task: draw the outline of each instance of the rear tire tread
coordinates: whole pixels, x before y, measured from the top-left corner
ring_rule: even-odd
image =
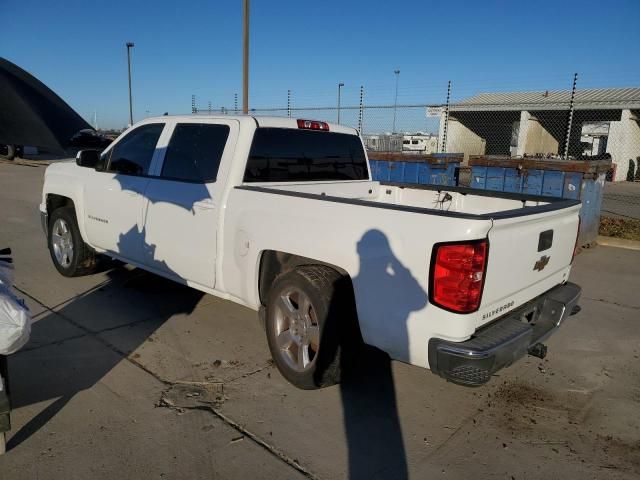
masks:
[[[343,343],[357,341],[357,336],[346,335],[351,330],[344,327],[353,322],[357,324],[352,292],[343,281],[346,277],[332,268],[321,265],[304,265],[284,273],[276,279],[269,294],[268,299],[283,289],[281,284],[302,282],[308,284],[311,288],[313,296],[319,297],[321,305],[315,305],[317,315],[318,308],[322,309],[321,332],[321,342],[315,367],[307,373],[289,372],[276,358],[276,354],[271,344],[269,321],[269,301],[267,305],[267,334],[275,363],[281,373],[289,382],[302,389],[314,389],[327,387],[339,383],[344,372],[345,356],[343,350]]]

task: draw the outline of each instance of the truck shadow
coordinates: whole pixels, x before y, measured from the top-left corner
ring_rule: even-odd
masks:
[[[51,311],[32,325],[32,340],[24,350],[10,357],[12,408],[22,407],[56,399],[10,437],[7,449],[15,448],[44,426],[80,392],[91,388],[153,335],[164,323],[175,315],[192,313],[205,293],[139,269],[130,269],[117,262],[103,262],[112,268],[106,271],[107,280],[96,287],[80,295],[55,312]],[[151,252],[155,247],[144,242],[144,233],[133,229],[120,236],[120,243],[141,241]],[[61,338],[58,332],[68,332],[62,340],[52,342],[49,338]]]
[[[342,353],[344,377],[340,387],[344,424],[347,441],[350,479],[377,478],[404,479],[408,477],[408,467],[397,405],[395,388],[390,357],[380,350],[354,342],[352,325],[347,327],[341,347]],[[410,313],[423,308],[427,303],[427,294],[407,268],[402,265],[391,249],[387,237],[379,230],[370,230],[363,235],[357,246],[360,263],[359,274],[351,281],[358,298],[358,314],[366,316],[378,330],[382,330],[389,344],[387,348],[398,358],[408,359],[410,355],[407,328],[407,323]]]

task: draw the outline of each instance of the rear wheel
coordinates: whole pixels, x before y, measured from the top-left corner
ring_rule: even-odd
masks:
[[[48,221],[48,244],[52,260],[58,272],[65,276],[70,277],[86,275],[92,273],[96,265],[95,252],[82,240],[76,220],[75,210],[71,207],[62,207],[53,211]]]
[[[316,389],[339,383],[344,365],[344,346],[346,341],[352,341],[346,333],[356,320],[351,293],[342,275],[333,269],[323,266],[303,266],[282,275],[275,283],[268,294],[266,309],[266,331],[271,354],[278,369],[287,380],[298,388],[307,389]]]
[[[0,158],[8,160],[13,160],[15,157],[16,153],[16,149],[14,145],[10,145],[0,144]]]

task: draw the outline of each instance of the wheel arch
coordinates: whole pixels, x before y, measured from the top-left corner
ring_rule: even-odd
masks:
[[[89,245],[85,228],[84,222],[82,221],[83,215],[82,211],[79,211],[80,206],[76,201],[71,194],[71,192],[66,192],[64,193],[46,193],[45,197],[47,218],[50,218],[53,211],[59,208],[66,207],[70,207],[74,209],[79,230],[83,241]]]
[[[75,204],[72,198],[68,197],[68,196],[51,193],[46,194],[46,204],[47,214],[50,216],[54,210],[64,207],[71,207],[75,209]]]
[[[265,250],[261,252],[258,267],[258,278],[257,282],[260,305],[264,305],[270,288],[279,276],[300,266],[309,265],[321,265],[331,268],[335,270],[347,279],[353,290],[350,274],[346,270],[336,265],[323,261],[299,255],[281,251],[273,250]]]

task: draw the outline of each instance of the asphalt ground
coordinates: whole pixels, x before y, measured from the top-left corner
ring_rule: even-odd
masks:
[[[13,429],[8,436],[8,452],[0,458],[1,479],[276,478],[456,478],[637,479],[640,472],[640,252],[606,247],[584,250],[575,260],[571,280],[583,286],[582,311],[568,320],[548,342],[549,354],[545,360],[526,358],[495,376],[488,386],[472,389],[452,385],[423,369],[390,361],[372,350],[359,359],[359,376],[351,382],[319,391],[300,391],[286,382],[272,364],[264,335],[254,311],[195,291],[118,263],[95,275],[71,279],[61,277],[52,265],[40,227],[38,210],[44,167],[0,163],[0,247],[9,246],[14,250],[17,292],[27,300],[35,320],[30,344],[9,358],[13,406]]]
[[[606,182],[603,195],[602,215],[618,218],[628,218],[640,220],[640,182]]]

